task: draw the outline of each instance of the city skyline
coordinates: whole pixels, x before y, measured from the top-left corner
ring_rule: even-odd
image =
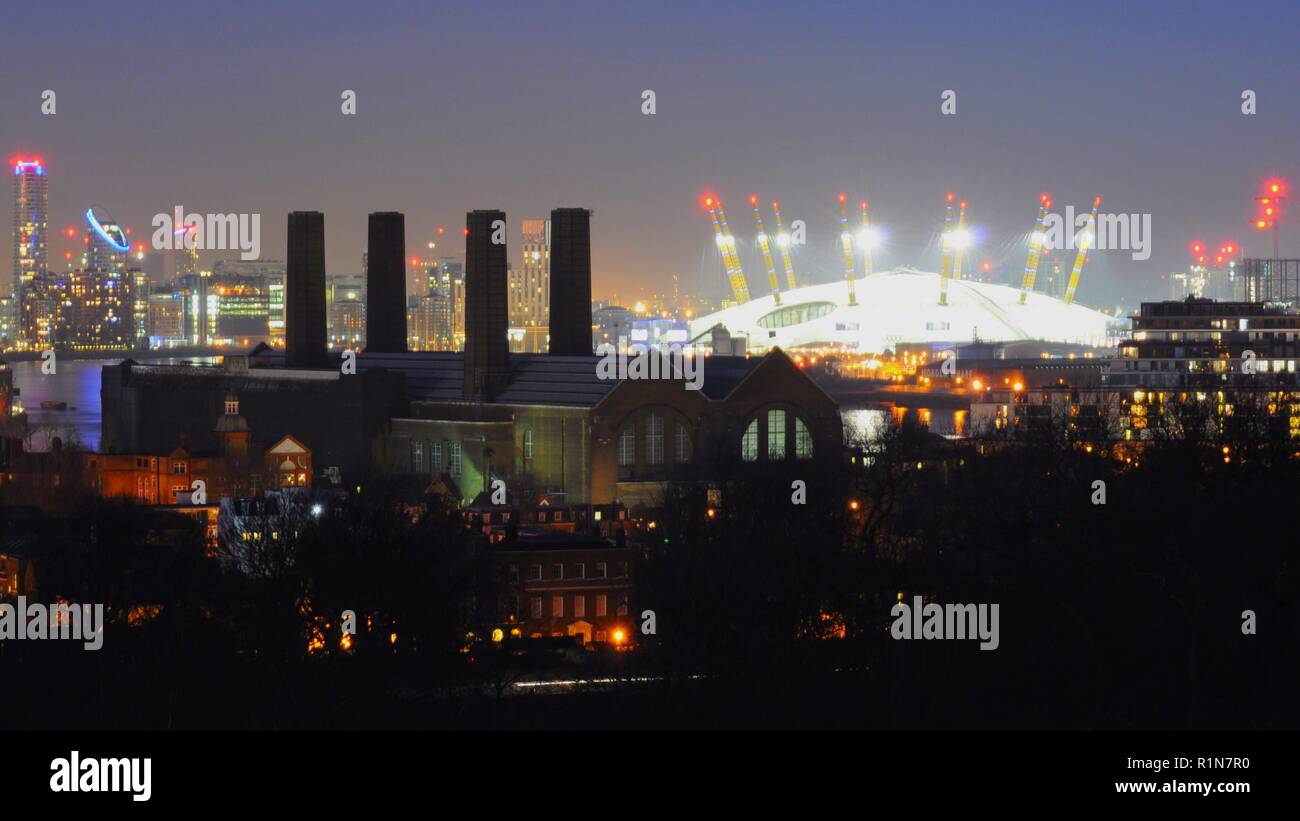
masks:
[[[276,9],[260,33],[247,33],[207,9],[160,22],[159,34],[206,22],[213,38],[159,37],[108,20],[108,31],[149,39],[149,54],[107,54],[105,47],[50,28],[53,21],[32,9],[27,36],[13,45],[0,104],[23,115],[0,124],[0,144],[9,155],[37,154],[51,167],[51,232],[60,230],[91,204],[101,203],[141,237],[153,216],[180,204],[197,211],[278,214],[309,207],[329,216],[328,272],[356,272],[365,242],[365,215],[378,209],[404,212],[413,249],[472,208],[500,208],[509,215],[512,262],[518,264],[521,220],[539,218],[557,203],[590,208],[600,240],[593,249],[594,294],[666,292],[675,274],[685,290],[719,299],[727,289],[697,197],[712,190],[738,208],[750,193],[781,200],[787,220],[805,220],[810,240],[796,264],[822,283],[836,278],[834,194],[866,197],[891,238],[875,266],[911,265],[936,271],[943,191],[956,190],[971,200],[971,219],[989,238],[979,257],[1009,279],[1020,264],[1018,246],[1040,191],[1081,208],[1099,193],[1116,212],[1153,214],[1154,252],[1146,263],[1118,253],[1096,253],[1081,302],[1107,308],[1159,296],[1159,275],[1186,269],[1188,241],[1235,242],[1250,255],[1265,255],[1267,238],[1251,229],[1252,198],[1263,178],[1300,176],[1286,138],[1299,125],[1297,91],[1282,80],[1296,67],[1281,30],[1267,24],[1281,4],[1260,4],[1227,18],[1209,5],[1187,5],[1177,15],[1125,7],[1126,30],[1108,35],[1065,12],[1036,9],[1033,21],[1010,24],[942,3],[931,10],[817,10],[791,17],[766,4],[741,14],[719,7],[669,16],[588,6],[518,9],[502,16],[468,9],[442,12],[434,50],[417,48],[411,24],[425,15],[412,6],[391,7],[380,17],[342,8],[297,20],[316,44],[311,53],[269,35],[290,12]],[[1266,61],[1225,68],[1207,49],[1232,38],[1253,42]],[[92,63],[105,87],[132,89],[126,96],[83,94],[80,78]],[[262,257],[276,258],[285,241],[281,219],[267,218]],[[746,246],[755,233],[743,213],[733,213],[733,230]],[[762,280],[757,253],[741,248],[754,290]],[[1283,226],[1281,256],[1296,256],[1300,238]],[[957,91],[957,115],[940,115],[940,93]],[[57,114],[39,114],[44,89],[58,92]],[[36,58],[38,49],[67,50],[74,58],[52,63]],[[1258,114],[1240,113],[1242,89],[1258,94]],[[344,89],[357,93],[356,116],[339,111]],[[656,91],[656,114],[640,113],[645,89]],[[231,67],[223,56],[236,46],[252,60]],[[787,49],[766,50],[778,22]],[[484,49],[504,55],[500,61],[468,61]],[[92,150],[81,137],[93,122],[100,126]],[[52,232],[51,260],[62,258],[59,235]],[[451,254],[462,252],[453,230]],[[457,66],[477,65],[471,78]]]

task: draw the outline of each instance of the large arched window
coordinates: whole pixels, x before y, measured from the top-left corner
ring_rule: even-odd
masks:
[[[756,461],[758,457],[758,441],[759,437],[758,424],[758,419],[753,419],[746,429],[741,441],[741,456],[744,461]]]
[[[741,456],[744,461],[782,461],[792,458],[803,460],[813,458],[814,446],[812,434],[806,422],[793,411],[782,408],[769,408],[750,420],[741,439]]]

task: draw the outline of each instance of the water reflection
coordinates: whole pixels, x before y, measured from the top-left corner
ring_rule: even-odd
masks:
[[[20,399],[28,417],[28,436],[24,447],[29,450],[48,450],[51,439],[58,437],[67,444],[75,444],[91,450],[98,450],[101,434],[101,369],[106,365],[116,364],[122,360],[71,360],[59,358],[55,374],[42,374],[40,360],[8,363],[14,375],[14,384],[20,391]],[[142,364],[211,364],[219,361],[218,357],[136,359]],[[42,409],[43,403],[66,403],[66,410]]]

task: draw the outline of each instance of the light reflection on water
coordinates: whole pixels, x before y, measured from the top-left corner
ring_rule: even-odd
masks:
[[[14,384],[20,391],[20,400],[28,415],[28,437],[25,447],[29,450],[47,450],[52,437],[59,437],[62,441],[97,451],[101,434],[101,368],[122,361],[109,359],[73,360],[58,358],[56,374],[41,373],[41,361],[8,361],[14,376]],[[164,358],[136,359],[140,364],[179,364],[187,362],[210,364],[220,361],[217,357]],[[43,401],[61,401],[67,403],[67,410],[46,410],[41,407]]]

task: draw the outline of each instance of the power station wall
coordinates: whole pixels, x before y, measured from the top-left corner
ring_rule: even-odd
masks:
[[[106,453],[168,453],[184,439],[197,453],[217,448],[213,432],[227,396],[233,391],[256,442],[267,447],[290,434],[313,452],[316,467],[338,466],[347,477],[384,462],[388,419],[405,414],[405,377],[400,373],[378,369],[334,378],[298,379],[287,373],[281,376],[253,375],[214,368],[140,366],[129,362],[103,367],[101,387],[102,413],[101,450]]]

